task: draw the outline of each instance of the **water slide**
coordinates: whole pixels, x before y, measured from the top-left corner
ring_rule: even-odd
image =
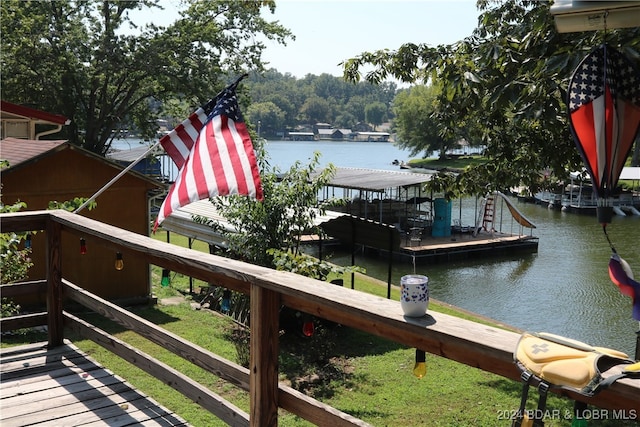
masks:
[[[510,200],[507,196],[502,193],[498,191],[494,194],[501,197],[504,201],[513,217],[519,224],[525,227],[532,228],[532,229],[536,228],[536,225],[532,223],[529,219],[524,216]]]

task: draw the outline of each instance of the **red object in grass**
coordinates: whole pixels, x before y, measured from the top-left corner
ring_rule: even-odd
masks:
[[[313,336],[314,332],[314,326],[313,321],[307,321],[303,323],[302,331],[303,333],[306,337],[310,337]]]

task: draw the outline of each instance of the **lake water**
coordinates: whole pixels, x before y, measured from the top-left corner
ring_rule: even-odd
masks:
[[[371,142],[303,141],[268,141],[265,147],[274,164],[286,171],[297,160],[307,165],[316,151],[321,151],[320,166],[325,166],[330,163],[339,167],[349,167],[388,170],[399,170],[398,166],[391,163],[395,160],[407,162],[410,158],[408,152],[400,149],[391,143]]]
[[[638,323],[631,318],[631,299],[621,294],[608,277],[608,263],[611,251],[601,227],[593,217],[550,210],[539,205],[518,203],[517,207],[537,226],[533,234],[539,237],[538,253],[422,266],[415,272],[429,276],[431,297],[525,330],[550,332],[563,335],[595,345],[615,348],[634,356]],[[389,143],[293,141],[269,141],[266,146],[272,164],[286,171],[297,159],[306,165],[315,151],[321,151],[320,166],[332,163],[336,166],[396,170],[393,160],[410,160],[409,154]],[[614,217],[607,231],[620,256],[627,260],[636,273],[636,277],[640,277],[640,217]],[[356,255],[356,264],[366,268],[367,274],[387,282],[387,258],[377,260]],[[453,218],[461,218],[463,224],[474,224],[475,199],[465,199],[462,203],[453,201]],[[411,264],[394,263],[391,282],[398,284],[402,275],[414,272]],[[337,254],[330,260],[346,265],[350,264],[351,255]],[[137,145],[129,141],[124,147]]]
[[[408,161],[410,157],[408,152],[397,147],[390,143],[370,142],[359,142],[307,141],[267,141],[265,146],[272,166],[276,166],[282,171],[286,171],[297,161],[307,165],[313,157],[315,150],[322,153],[318,163],[321,168],[332,162],[335,166],[390,170],[398,170],[398,166],[392,164],[393,160]],[[111,148],[119,150],[129,150],[150,144],[131,138],[114,141]],[[161,160],[164,173],[173,181],[178,171],[169,159],[165,156]]]

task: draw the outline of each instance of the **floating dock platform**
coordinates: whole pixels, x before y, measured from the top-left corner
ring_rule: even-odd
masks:
[[[418,242],[409,240],[400,245],[398,256],[402,261],[419,262],[438,263],[457,260],[506,255],[514,253],[537,253],[539,240],[537,236],[527,235],[517,235],[505,233],[480,231],[475,236],[471,233],[462,233],[444,237],[438,237],[426,236]]]

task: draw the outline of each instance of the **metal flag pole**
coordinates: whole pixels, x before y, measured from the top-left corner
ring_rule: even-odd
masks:
[[[107,189],[117,181],[125,174],[131,170],[134,166],[147,156],[160,144],[160,139],[158,141],[131,163],[116,176],[110,181],[101,188],[93,195],[77,208],[73,213],[78,213],[88,205]]]

